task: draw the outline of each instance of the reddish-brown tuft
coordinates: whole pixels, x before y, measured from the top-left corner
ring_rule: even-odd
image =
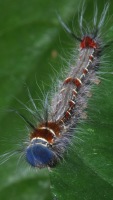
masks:
[[[55,122],[47,122],[47,124],[45,123],[40,124],[38,128],[33,132],[31,133],[30,138],[30,139],[37,138],[42,138],[46,140],[50,143],[53,143],[54,139],[54,136],[58,136],[56,137],[60,136],[60,129],[59,125]]]
[[[72,91],[72,95],[75,96],[77,95],[77,91],[73,89]]]
[[[76,78],[77,79],[73,79],[73,83],[78,87],[82,86],[80,85],[82,84],[80,79]]]
[[[67,110],[65,114],[65,118],[68,119],[72,116],[71,115],[69,111]]]
[[[73,78],[69,77],[65,79],[64,84],[67,84],[72,82]]]
[[[84,68],[83,71],[84,74],[87,74],[88,73],[88,69],[86,68]]]
[[[85,36],[80,44],[80,46],[83,50],[83,48],[95,48],[93,49],[97,48],[97,44],[91,37],[87,36],[86,37]]]
[[[69,105],[72,109],[75,105],[75,102],[72,100],[69,101]]]
[[[93,55],[90,55],[89,58],[89,60],[93,61],[94,58]]]
[[[69,77],[66,79],[65,78],[64,84],[72,83],[76,85],[78,87],[82,85],[80,84],[82,84],[80,79],[76,78],[77,79]]]

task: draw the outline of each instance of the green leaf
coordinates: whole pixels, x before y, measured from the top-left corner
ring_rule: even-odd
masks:
[[[79,0],[58,0],[57,2],[49,0],[1,0],[0,5],[0,78],[0,151],[1,154],[15,150],[17,145],[22,143],[23,138],[28,138],[28,133],[25,129],[25,124],[15,113],[6,111],[12,109],[20,110],[27,116],[27,111],[15,99],[15,97],[28,105],[29,101],[27,89],[28,86],[34,99],[37,99],[36,103],[38,108],[40,107],[39,97],[43,102],[43,97],[42,93],[49,91],[51,87],[51,77],[55,80],[56,75],[53,68],[60,73],[63,64],[59,58],[58,54],[61,55],[68,61],[71,53],[69,49],[76,46],[65,32],[59,23],[56,14],[56,10],[60,14],[64,21],[72,27],[74,25],[74,29],[78,29],[78,10]],[[71,199],[83,200],[84,199],[90,200],[97,199],[102,199],[111,200],[113,196],[113,190],[112,186],[113,182],[113,163],[112,154],[113,150],[112,139],[113,126],[112,125],[113,117],[112,113],[113,103],[112,99],[113,95],[112,78],[112,74],[103,76],[108,81],[103,80],[101,85],[97,86],[89,103],[89,109],[88,114],[91,120],[84,124],[80,124],[77,129],[77,137],[80,138],[73,141],[73,146],[70,147],[67,155],[65,155],[65,161],[61,163],[50,172],[51,185],[50,183],[48,170],[30,169],[28,165],[23,162],[19,157],[12,157],[9,161],[4,164],[0,165],[0,199],[5,200],[32,200],[51,200],[55,194],[58,200]],[[86,19],[93,16],[93,3],[87,0],[85,3],[87,7],[87,11],[85,15]],[[110,34],[106,33],[108,40],[112,40],[112,28]],[[98,4],[99,10],[102,10],[103,6],[100,1]],[[110,4],[110,14],[113,10],[113,6]],[[112,70],[112,61],[110,61],[111,67],[108,71]],[[112,19],[108,24],[111,25]],[[106,71],[107,68],[102,69]]]

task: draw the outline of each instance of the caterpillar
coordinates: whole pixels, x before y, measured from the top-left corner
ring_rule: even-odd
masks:
[[[96,73],[100,65],[100,58],[104,49],[110,44],[105,44],[102,40],[102,36],[101,29],[104,24],[106,15],[108,10],[109,4],[107,3],[104,7],[98,23],[97,17],[98,11],[96,6],[93,22],[93,28],[86,27],[88,26],[83,27],[83,11],[81,12],[80,21],[80,36],[78,36],[70,30],[64,22],[63,22],[59,16],[60,21],[65,30],[79,43],[79,49],[77,59],[75,58],[74,64],[69,66],[68,70],[64,74],[62,78],[54,88],[55,93],[53,94],[51,99],[48,98],[48,94],[45,101],[44,112],[44,116],[41,116],[32,98],[29,93],[31,101],[35,109],[35,113],[30,111],[33,115],[35,115],[38,120],[37,124],[35,126],[21,114],[16,111],[28,124],[32,130],[28,139],[26,143],[23,144],[23,149],[17,152],[24,152],[25,159],[31,166],[39,168],[50,167],[54,167],[63,159],[64,155],[68,148],[72,140],[73,135],[76,130],[77,125],[82,118],[85,110],[87,106],[88,96],[89,93],[93,84],[99,81]],[[17,153],[14,151],[11,156]]]

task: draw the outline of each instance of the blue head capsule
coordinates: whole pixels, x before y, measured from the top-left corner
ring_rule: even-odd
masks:
[[[54,153],[47,145],[47,142],[42,139],[39,139],[35,138],[27,148],[26,151],[26,159],[29,164],[34,167],[38,167],[41,168],[54,165],[55,154]]]

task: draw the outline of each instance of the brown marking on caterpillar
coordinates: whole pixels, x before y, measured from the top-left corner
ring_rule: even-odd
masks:
[[[64,84],[72,83],[72,79],[73,78],[69,77],[64,80]]]
[[[47,122],[47,124],[45,123],[40,124],[37,129],[33,131],[30,136],[30,140],[32,140],[34,138],[42,138],[46,140],[50,143],[52,144],[54,140],[55,137],[59,137],[60,135],[61,128],[59,126],[56,122]]]
[[[78,78],[74,79],[73,80],[74,84],[78,87],[80,87],[82,84],[81,80]]]
[[[72,91],[72,95],[75,96],[77,95],[77,92],[74,88]]]
[[[85,69],[84,67],[83,72],[85,75],[88,73],[88,69],[86,68]]]
[[[65,79],[64,84],[72,83],[76,85],[76,87],[80,87],[82,84],[81,80],[78,78],[73,78],[69,77]]]
[[[67,110],[65,114],[66,119],[67,119],[71,117],[71,113]]]
[[[89,56],[89,60],[93,61],[94,57],[95,56],[91,55]]]
[[[81,49],[88,48],[93,48],[94,49],[98,47],[96,46],[98,46],[96,41],[94,41],[91,37],[87,36],[85,36],[82,40],[82,42],[80,44]]]
[[[44,139],[50,143],[52,144],[54,139],[55,133],[52,131],[54,130],[52,130],[47,127],[43,127],[36,129],[32,134],[31,132],[30,139],[31,140],[34,138],[40,138]]]
[[[69,101],[69,105],[72,109],[75,105],[75,102],[72,100]]]
[[[78,87],[80,87],[82,84],[81,80],[78,78],[67,77],[69,78],[65,79],[64,84],[72,83],[76,85]]]

